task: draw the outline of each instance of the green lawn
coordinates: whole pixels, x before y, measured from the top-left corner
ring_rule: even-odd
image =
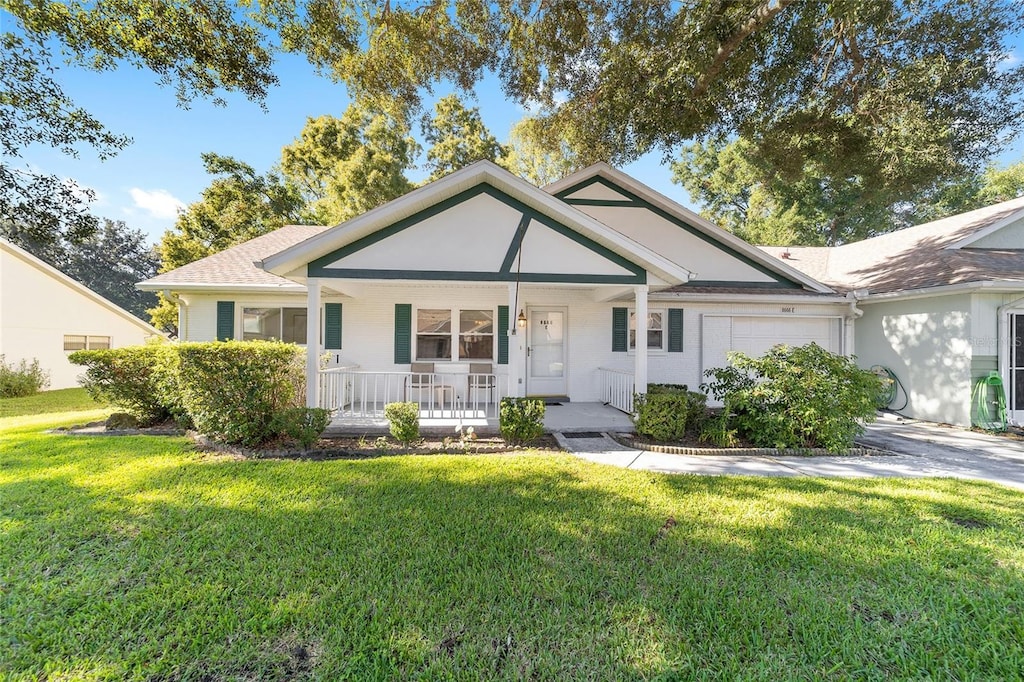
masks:
[[[0,418],[4,418],[31,415],[53,414],[101,409],[104,406],[96,402],[88,395],[84,388],[71,388],[43,392],[30,396],[18,398],[0,398]]]
[[[566,456],[523,455],[386,457],[359,461],[247,461],[193,452],[185,438],[44,436],[35,424],[6,420],[0,431],[0,678],[207,680],[242,679],[829,679],[865,678],[1018,679],[1024,669],[1024,502],[1020,493],[986,484],[946,481],[766,479],[669,476],[598,466]]]

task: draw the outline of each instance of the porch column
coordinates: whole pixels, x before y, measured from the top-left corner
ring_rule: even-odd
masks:
[[[320,280],[315,278],[307,278],[307,321],[306,340],[307,350],[306,373],[306,405],[311,408],[319,406],[319,365],[320,343],[321,295],[322,284]]]
[[[648,362],[647,326],[648,308],[648,285],[639,285],[634,288],[635,300],[636,337],[634,380],[634,393],[646,394],[648,382],[647,376]]]
[[[521,343],[523,333],[518,327],[517,317],[519,312],[517,307],[522,305],[517,296],[516,285],[512,282],[508,287],[508,304],[509,308],[508,339],[509,354],[508,359],[508,396],[513,397],[523,396],[521,380],[523,376],[522,368],[523,354]]]

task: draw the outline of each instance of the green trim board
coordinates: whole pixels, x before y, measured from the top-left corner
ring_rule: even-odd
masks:
[[[307,277],[343,278],[416,279],[466,281],[514,281],[588,283],[640,284],[647,282],[646,269],[505,193],[487,183],[481,183],[449,198],[314,260],[307,264]],[[329,267],[335,262],[381,241],[480,194],[484,194],[521,212],[523,216],[508,248],[500,273],[475,272],[390,270]],[[529,223],[534,220],[633,274],[630,275],[566,275],[562,273],[525,273],[520,276],[510,274],[511,264],[519,250]]]
[[[614,182],[599,175],[595,175],[558,192],[554,196],[570,204],[579,200],[579,205],[610,206],[625,206],[615,201],[611,204],[601,203],[584,203],[580,200],[565,199],[568,195],[596,183],[629,198],[630,207],[640,207],[650,210],[660,217],[683,229],[702,240],[718,248],[765,275],[790,288],[803,288],[802,284],[793,281],[770,269],[746,255],[708,235],[682,219],[664,210]],[[694,285],[699,285],[695,280]]]
[[[642,207],[642,205],[633,200],[590,199],[565,198],[561,198],[565,203],[576,206],[592,206],[615,207]]]
[[[737,288],[779,290],[791,290],[795,288],[792,282],[787,281],[765,282],[735,281],[731,280],[693,280],[672,288],[679,289],[703,287],[716,287]]]

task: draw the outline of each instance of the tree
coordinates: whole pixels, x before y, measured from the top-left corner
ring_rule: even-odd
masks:
[[[165,233],[158,247],[160,258],[160,272],[167,272],[232,246],[273,231],[288,223],[303,222],[306,217],[304,201],[298,189],[273,170],[260,176],[251,166],[233,158],[205,152],[202,157],[206,172],[215,177],[209,186],[203,190],[200,200],[188,206],[179,216],[173,229]],[[177,325],[176,306],[161,294],[159,305],[149,311],[154,326],[172,330]]]
[[[535,117],[526,117],[515,124],[510,132],[505,155],[498,162],[511,172],[539,187],[556,181],[584,167],[579,158],[580,156],[571,149],[567,141],[558,138],[553,129]]]
[[[62,55],[74,65],[99,71],[110,70],[124,64],[152,70],[163,84],[174,84],[180,104],[185,105],[196,96],[219,98],[220,92],[237,91],[256,101],[263,101],[268,87],[278,82],[273,74],[270,35],[230,4],[221,0],[195,0],[185,3],[162,0],[100,0],[90,3],[70,3],[47,0],[0,0],[0,12],[8,12],[14,29],[0,34],[0,145],[5,159],[0,160],[0,229],[5,234],[30,232],[35,242],[85,239],[99,227],[97,219],[86,211],[94,192],[12,161],[34,143],[53,147],[75,156],[81,147],[91,147],[101,160],[115,154],[131,141],[106,130],[102,123],[74,104],[58,85],[53,57],[47,45],[59,43]]]
[[[420,147],[409,135],[409,128],[403,120],[384,113],[370,111],[358,105],[350,105],[339,119],[328,115],[308,119],[298,139],[282,149],[282,173],[306,193],[315,222],[334,224],[354,217],[405,194],[414,187],[404,174],[412,164]]]
[[[478,107],[467,109],[456,95],[449,95],[439,100],[435,106],[435,113],[432,119],[423,121],[423,133],[427,142],[432,145],[427,153],[427,168],[431,170],[428,181],[434,181],[454,171],[480,160],[495,161],[505,155],[505,150],[482,122]]]

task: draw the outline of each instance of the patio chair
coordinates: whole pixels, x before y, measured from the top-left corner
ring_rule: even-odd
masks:
[[[410,391],[414,390],[418,391],[417,398],[417,402],[422,402],[421,394],[423,390],[429,390],[434,387],[433,376],[435,368],[434,363],[414,363],[410,365],[411,376],[406,378],[404,389],[405,399],[408,399]]]
[[[488,398],[488,402],[493,402],[494,398],[495,384],[495,378],[493,375],[493,365],[488,363],[470,363],[468,382],[468,387],[469,391],[467,398],[473,402],[473,392],[482,390],[486,392]]]

